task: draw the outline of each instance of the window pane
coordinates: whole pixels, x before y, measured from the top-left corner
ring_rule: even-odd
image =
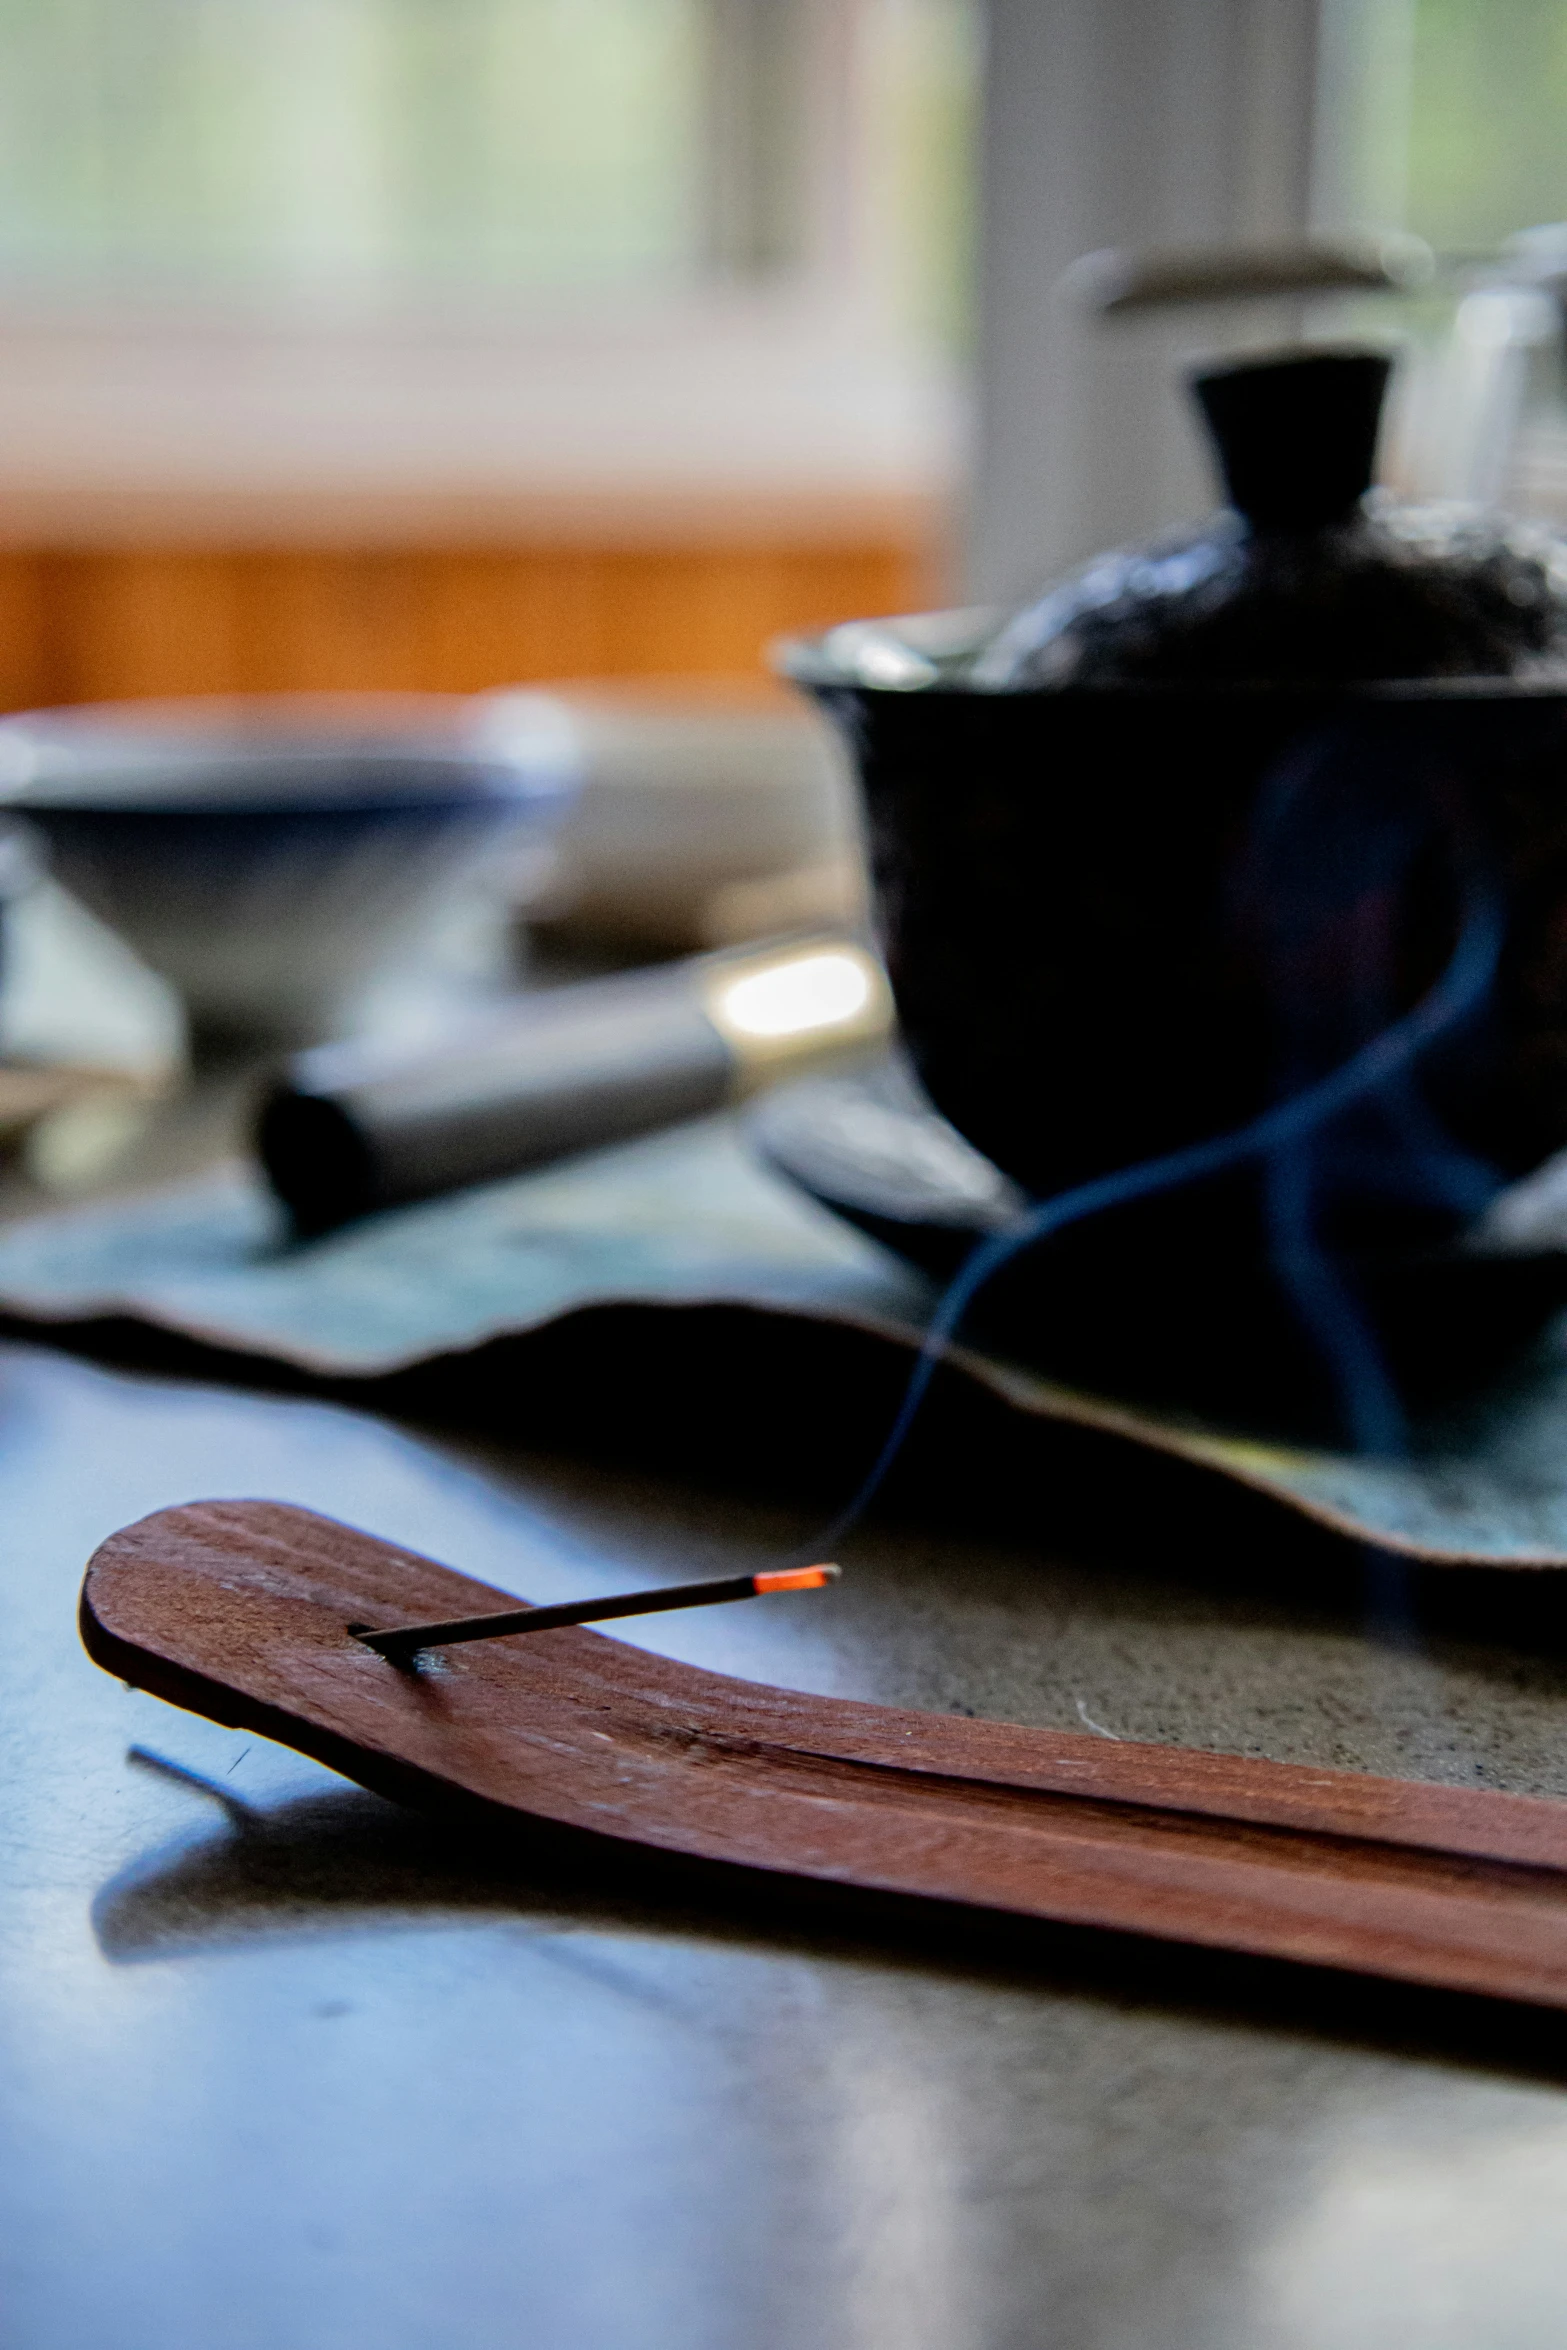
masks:
[[[1567,218],[1567,0],[1325,0],[1330,118],[1325,125],[1326,198],[1334,217],[1412,229],[1445,253],[1485,251],[1521,228]]]
[[[1567,217],[1567,7],[1559,0],[1417,0],[1414,31],[1406,224],[1444,249],[1485,246],[1524,226]]]
[[[701,267],[706,15],[702,0],[0,0],[0,274],[11,283],[88,288],[363,291],[469,283],[535,288],[680,281]]]
[[[872,48],[871,99],[866,135],[874,202],[881,239],[881,272],[893,318],[917,340],[963,347],[968,341],[973,273],[974,202],[981,49],[980,12],[972,0],[875,0],[868,26]]]
[[[0,0],[0,298],[313,305],[317,312],[469,294],[512,302],[603,298],[803,274],[852,298],[866,327],[925,350],[962,344],[967,307],[979,0]]]

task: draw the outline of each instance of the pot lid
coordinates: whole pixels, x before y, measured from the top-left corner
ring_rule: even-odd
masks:
[[[1534,681],[1567,679],[1567,545],[1548,530],[1471,507],[1401,504],[1370,486],[1391,361],[1374,349],[1311,349],[1210,368],[1191,379],[1228,503],[1221,511],[1178,535],[1096,556],[1018,612],[839,630],[788,665],[801,680],[909,689],[932,685],[992,691],[1183,685],[1358,684],[1475,679]]]

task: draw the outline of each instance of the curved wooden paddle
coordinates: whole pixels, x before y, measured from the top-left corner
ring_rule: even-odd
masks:
[[[410,1552],[303,1510],[265,1502],[208,1502],[160,1512],[112,1536],[90,1562],[80,1603],[83,1641],[104,1669],[187,1709],[283,1742],[390,1797],[517,1815],[709,1861],[1567,2007],[1567,1805],[908,1711],[742,1683],[577,1628],[453,1649],[411,1670],[387,1663],[348,1632],[350,1622],[385,1628],[516,1605],[506,1594]]]

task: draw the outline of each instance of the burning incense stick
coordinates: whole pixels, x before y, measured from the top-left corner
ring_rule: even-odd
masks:
[[[391,1662],[404,1662],[425,1649],[629,1616],[743,1600],[772,1593],[817,1589],[837,1579],[841,1571],[836,1564],[825,1563],[796,1568],[764,1571],[729,1578],[541,1607],[525,1607],[488,1615],[377,1631],[358,1624],[348,1628],[367,1647]]]

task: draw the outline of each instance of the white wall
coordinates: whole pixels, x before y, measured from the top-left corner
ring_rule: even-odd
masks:
[[[1199,312],[1162,324],[1093,325],[1054,297],[1059,274],[1081,253],[1108,246],[1256,240],[1304,233],[1310,207],[1319,0],[990,0],[983,161],[977,459],[969,539],[969,588],[976,599],[1016,596],[1096,548],[1143,535],[1211,505],[1213,488],[1176,379],[1181,368],[1225,340],[1225,322]],[[1241,331],[1253,340],[1267,322],[1253,311]]]

